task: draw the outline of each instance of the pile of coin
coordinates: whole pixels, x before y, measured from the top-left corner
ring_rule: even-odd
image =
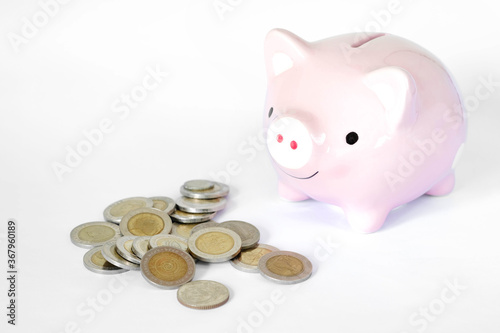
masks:
[[[92,271],[103,274],[113,274],[133,270],[140,270],[145,280],[157,287],[165,289],[178,289],[177,296],[180,303],[190,308],[203,309],[211,309],[225,304],[229,297],[229,291],[225,286],[217,282],[204,280],[192,281],[197,260],[208,262],[222,262],[229,261],[238,270],[257,273],[272,281],[285,284],[297,283],[308,279],[312,272],[312,263],[300,254],[288,251],[280,251],[271,245],[259,244],[260,232],[255,226],[247,222],[234,220],[219,223],[212,220],[216,213],[224,208],[229,190],[228,185],[206,180],[191,180],[184,183],[179,190],[183,196],[176,201],[164,196],[152,197],[135,197],[123,199],[111,204],[105,209],[103,214],[106,221],[87,222],[74,228],[71,232],[71,240],[75,245],[90,249],[84,256],[84,266]],[[207,295],[201,300],[195,296],[200,294]]]

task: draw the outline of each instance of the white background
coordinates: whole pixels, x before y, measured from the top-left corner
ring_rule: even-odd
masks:
[[[3,1],[0,5],[0,206],[1,268],[6,271],[6,223],[10,217],[18,221],[18,326],[6,325],[7,286],[5,277],[0,278],[1,329],[23,332],[290,332],[317,331],[342,332],[500,332],[499,152],[500,86],[484,87],[483,80],[500,81],[499,11],[488,1],[400,1],[397,12],[384,16],[390,1],[229,1],[231,9],[218,14],[213,0],[181,1],[73,1],[60,6],[46,22],[38,1]],[[262,45],[266,33],[274,27],[283,27],[310,41],[353,31],[376,28],[411,39],[437,55],[453,73],[469,106],[468,142],[457,171],[455,192],[445,197],[422,197],[391,213],[381,231],[367,235],[352,233],[340,209],[316,202],[287,203],[278,199],[276,175],[259,140],[266,86]],[[228,206],[214,220],[242,219],[259,227],[262,242],[306,255],[315,266],[311,279],[295,287],[275,284],[256,274],[242,273],[228,264],[198,264],[195,279],[219,280],[230,288],[231,300],[221,308],[208,311],[191,310],[177,303],[175,291],[160,290],[148,284],[138,272],[126,272],[119,277],[99,275],[86,270],[81,261],[86,250],[74,246],[68,237],[72,228],[82,223],[102,219],[102,211],[109,203],[125,197],[166,195],[177,199],[179,186],[187,179],[219,177],[229,169],[233,172]],[[65,164],[68,147],[74,149],[85,140],[84,132],[97,128],[104,118],[110,121],[113,129],[59,180],[53,168],[54,163]],[[119,98],[139,88],[149,69],[158,69],[169,74],[126,117]],[[30,34],[25,25],[37,19],[39,27]],[[25,39],[17,45],[14,35]],[[419,311],[430,312],[426,320]],[[89,305],[96,298],[97,310]],[[458,283],[460,290],[449,289]]]

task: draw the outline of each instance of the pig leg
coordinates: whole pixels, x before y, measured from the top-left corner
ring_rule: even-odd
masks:
[[[295,189],[279,181],[278,188],[278,192],[280,197],[288,201],[300,201],[305,200],[310,198],[302,192]]]
[[[453,170],[452,172],[433,186],[430,190],[425,193],[428,195],[439,196],[448,194],[453,190],[455,182],[455,178]]]
[[[391,209],[386,209],[380,208],[368,210],[364,209],[344,208],[345,213],[348,221],[354,231],[362,233],[370,233],[378,230],[383,224],[390,210]]]

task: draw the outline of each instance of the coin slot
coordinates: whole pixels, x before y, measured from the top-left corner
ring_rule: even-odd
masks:
[[[385,33],[376,33],[366,36],[365,38],[358,41],[352,44],[351,45],[352,48],[357,48],[364,45],[369,42],[377,38],[381,37],[385,35]]]

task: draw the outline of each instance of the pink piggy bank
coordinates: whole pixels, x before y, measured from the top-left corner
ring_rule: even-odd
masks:
[[[339,206],[343,209],[349,223],[354,230],[367,233],[380,229],[391,210],[424,194],[445,195],[452,191],[455,182],[454,168],[466,137],[466,125],[461,99],[451,75],[437,58],[423,48],[405,39],[389,34],[346,34],[315,42],[308,42],[285,30],[275,29],[268,33],[265,42],[265,58],[268,80],[264,125],[267,131],[267,146],[279,178],[279,195],[286,200],[297,201],[310,198]]]

